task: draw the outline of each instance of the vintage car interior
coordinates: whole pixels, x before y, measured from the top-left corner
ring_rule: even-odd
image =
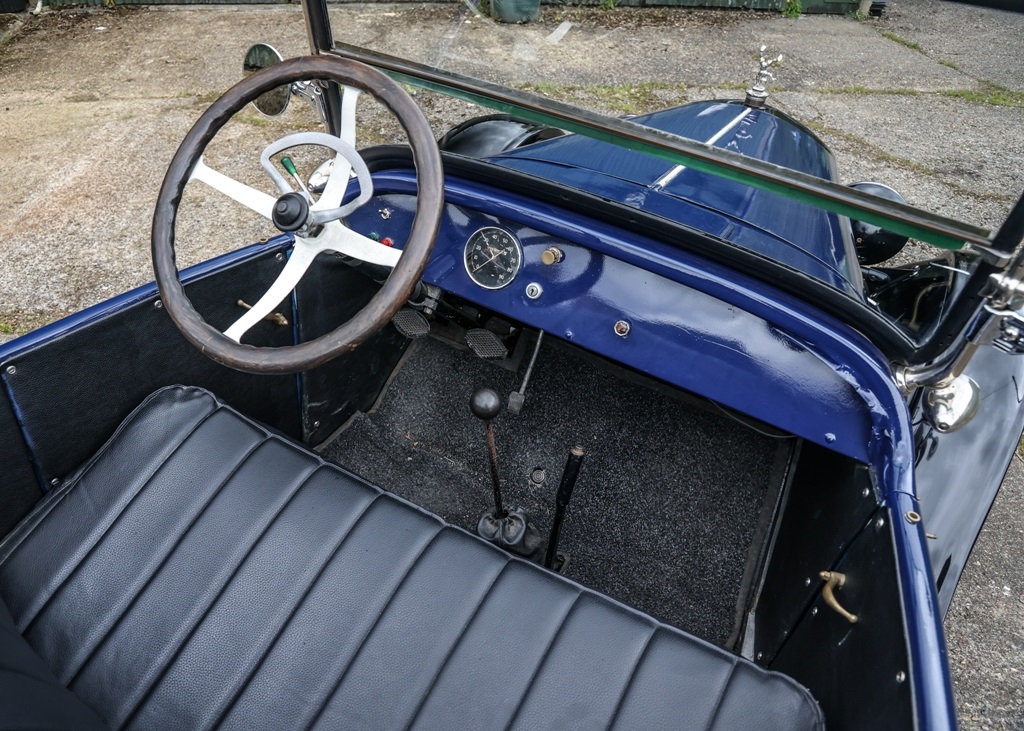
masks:
[[[834,181],[832,157],[808,129],[755,100],[725,100],[634,120],[605,120],[517,96],[518,113],[474,121],[437,141],[412,98],[391,76],[482,100],[494,89],[330,43],[325,4],[306,3],[315,56],[264,64],[205,111],[169,166],[152,224],[156,282],[21,338],[2,351],[0,593],[0,728],[322,728],[935,729],[956,727],[941,629],[940,591],[951,567],[934,577],[913,486],[913,445],[926,403],[905,401],[890,366],[929,349],[937,353],[962,282],[943,260],[902,267],[872,267],[907,239],[884,231],[859,250],[846,217],[748,186],[748,178],[800,159],[805,178]],[[204,149],[233,114],[283,84],[322,102],[329,130],[290,133],[261,151],[276,196],[233,180],[204,162]],[[175,248],[179,201],[187,185],[204,184],[271,221],[279,235],[178,272]],[[403,124],[410,143],[355,150],[356,88],[379,99]],[[724,126],[761,150],[721,185],[700,165],[705,141]],[[925,225],[875,190],[849,192],[862,217]],[[302,144],[331,150],[319,184],[283,154]],[[577,132],[599,122],[621,138],[598,142]],[[963,256],[963,267],[985,268],[984,258]],[[589,170],[568,163],[590,154]]]

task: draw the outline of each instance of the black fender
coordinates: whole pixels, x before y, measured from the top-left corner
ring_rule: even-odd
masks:
[[[536,142],[551,139],[566,134],[563,130],[527,121],[505,114],[496,114],[473,118],[453,128],[439,140],[438,144],[441,150],[473,158],[485,158]]]
[[[941,612],[945,614],[953,597],[955,588],[1008,469],[1024,426],[1024,357],[1006,353],[991,347],[981,347],[963,372],[978,384],[982,397],[980,409],[971,422],[953,433],[938,433],[923,416],[921,390],[916,392],[911,402],[911,415],[915,430],[915,476],[922,520],[929,537],[928,546]]]

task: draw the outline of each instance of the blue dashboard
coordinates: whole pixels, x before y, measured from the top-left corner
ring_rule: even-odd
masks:
[[[868,461],[867,445],[872,418],[854,384],[779,322],[755,313],[747,301],[758,286],[737,283],[736,274],[684,255],[681,251],[549,205],[516,196],[489,194],[486,187],[449,178],[446,182],[446,204],[437,242],[423,279],[448,293],[504,316],[518,325],[536,329],[678,387],[859,460]],[[416,199],[414,181],[407,173],[391,172],[375,175],[375,197],[349,217],[349,226],[370,237],[401,249],[413,218]],[[466,258],[476,252],[481,263],[508,248],[510,240],[518,250],[498,287],[493,279],[482,281]],[[481,255],[481,231],[500,238],[503,246],[491,246]]]

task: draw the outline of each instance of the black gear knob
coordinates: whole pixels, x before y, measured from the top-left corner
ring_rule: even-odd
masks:
[[[469,406],[471,411],[474,416],[485,421],[489,421],[496,417],[500,412],[502,407],[502,402],[497,392],[490,388],[481,388],[474,391],[471,397]]]

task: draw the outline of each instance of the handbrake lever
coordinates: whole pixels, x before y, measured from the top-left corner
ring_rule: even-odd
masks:
[[[559,555],[557,551],[562,523],[575,486],[584,457],[584,449],[580,446],[575,446],[570,451],[556,495],[554,519],[549,537],[544,564],[546,568],[557,570],[560,574],[564,569],[567,562],[563,555],[559,569],[555,569],[555,561]]]

